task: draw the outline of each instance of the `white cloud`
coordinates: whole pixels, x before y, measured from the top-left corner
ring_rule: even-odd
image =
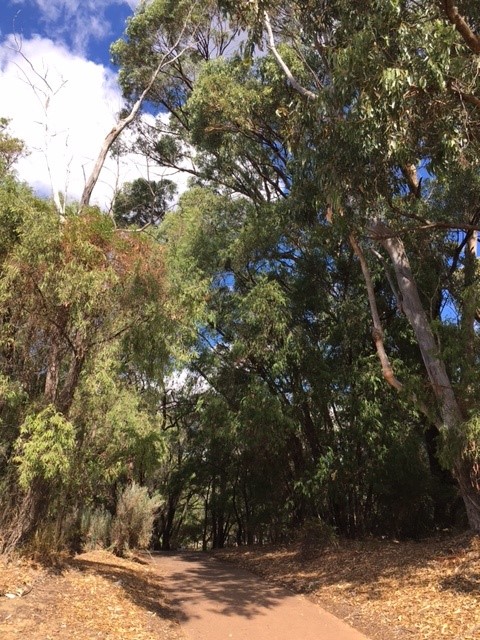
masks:
[[[12,4],[27,8],[33,6],[39,11],[39,19],[46,27],[47,32],[56,40],[63,40],[69,43],[77,53],[86,51],[90,40],[101,40],[113,34],[112,26],[106,18],[105,12],[108,8],[121,5],[128,5],[133,11],[141,0],[10,0]]]
[[[21,54],[15,50],[15,39],[11,35],[0,44],[0,92],[2,96],[0,116],[12,118],[11,128],[13,133],[25,141],[31,154],[19,162],[17,169],[20,178],[31,184],[39,193],[50,195],[54,192],[66,193],[69,199],[78,199],[106,134],[112,127],[122,102],[115,74],[109,69],[70,52],[63,46],[41,37],[23,41]],[[111,201],[116,187],[125,181],[148,175],[148,169],[141,158],[130,155],[117,164],[113,159],[108,159],[94,192],[92,201],[106,208]],[[149,175],[153,179],[164,174],[160,168]]]

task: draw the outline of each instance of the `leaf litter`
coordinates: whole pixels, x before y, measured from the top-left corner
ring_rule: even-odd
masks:
[[[236,563],[273,582],[282,584],[295,592],[302,593],[375,640],[480,640],[480,538],[466,534],[458,536],[417,542],[398,542],[383,540],[343,541],[335,548],[310,549],[307,554],[298,544],[285,547],[248,547],[223,550],[215,553],[216,558]],[[27,637],[32,640],[181,640],[183,635],[165,596],[160,562],[151,567],[146,556],[136,561],[121,559],[105,551],[92,551],[61,562],[53,570],[25,560],[0,560],[0,637],[5,640]]]
[[[272,582],[279,583],[296,592],[303,593],[374,640],[480,640],[480,537],[464,534],[453,537],[403,542],[380,540],[358,541],[344,541],[335,548],[313,549],[307,555],[300,546],[244,548],[223,550],[217,554],[218,558],[237,563]]]
[[[48,570],[21,560],[7,562],[0,559],[0,637],[4,640],[13,640],[22,636],[35,640],[181,640],[183,636],[163,592],[163,580],[161,574],[147,563],[119,558],[105,551],[92,551],[62,562],[59,566]],[[7,593],[18,595],[23,588],[25,592],[31,588],[29,594],[12,598],[5,597]]]

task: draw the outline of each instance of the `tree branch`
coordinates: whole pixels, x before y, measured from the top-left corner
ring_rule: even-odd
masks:
[[[445,12],[449,20],[460,34],[471,51],[476,54],[480,54],[480,38],[475,34],[466,21],[464,17],[459,14],[458,9],[455,5],[453,0],[443,0],[443,4]]]
[[[452,83],[450,86],[451,90],[459,96],[463,102],[469,103],[478,108],[480,108],[480,98],[472,94],[466,93],[456,84]]]
[[[390,385],[398,391],[403,390],[403,385],[395,376],[384,346],[384,336],[375,296],[374,288],[369,269],[362,250],[357,242],[353,233],[349,235],[349,241],[352,248],[360,263],[367,291],[371,315],[373,323],[372,335],[381,365],[384,378]]]
[[[166,53],[162,56],[147,85],[131,109],[128,115],[119,121],[106,136],[103,144],[93,169],[85,185],[80,201],[79,209],[80,211],[89,204],[93,190],[97,182],[109,151],[115,141],[123,131],[136,117],[142,105],[153,86],[158,76],[164,67],[174,62],[180,58],[190,46],[186,46],[177,54],[171,58],[170,57],[180,42],[186,28],[188,17],[184,24],[180,34],[175,42]]]
[[[305,97],[312,100],[317,99],[317,94],[305,88],[296,80],[291,71],[277,50],[269,17],[266,11],[264,13],[264,22],[268,36],[268,47],[269,47],[288,80],[293,89]]]
[[[418,199],[421,197],[421,177],[419,180],[417,173],[417,169],[414,163],[410,163],[401,167],[401,171],[407,182],[411,195]]]

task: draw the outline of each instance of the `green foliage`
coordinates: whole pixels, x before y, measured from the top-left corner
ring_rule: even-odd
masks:
[[[192,46],[202,29],[211,29],[210,20],[216,13],[216,2],[209,0],[200,4],[191,0],[154,0],[150,2],[141,3],[135,15],[128,20],[124,36],[111,46],[112,61],[121,68],[119,81],[126,97],[133,99],[143,90],[162,56],[168,60],[173,52],[177,53],[186,48],[181,73],[185,73],[191,65],[189,58],[200,58],[199,54]],[[184,96],[181,80],[174,74],[166,73],[152,89],[152,97],[157,98],[162,95],[167,102],[179,106]]]
[[[17,442],[15,461],[18,465],[20,486],[25,490],[37,479],[43,479],[52,484],[65,484],[68,480],[72,466],[73,457],[75,449],[75,430],[72,424],[52,406],[48,406],[44,410],[37,414],[27,416],[20,428],[20,436]]]
[[[0,118],[0,181],[3,181],[11,170],[14,164],[26,153],[24,144],[20,139],[12,137],[8,132],[9,120],[5,118]]]
[[[45,526],[55,524],[55,538],[84,512],[83,535],[105,541],[116,487],[128,485],[119,502],[112,537],[118,550],[149,543],[153,522],[156,542],[166,548],[179,539],[205,547],[292,539],[294,531],[303,532],[305,549],[338,535],[417,536],[451,521],[438,513],[452,497],[452,479],[437,466],[438,443],[431,433],[447,414],[442,388],[425,373],[418,327],[396,289],[407,279],[439,348],[430,348],[449,377],[455,411],[444,437],[442,460],[450,469],[467,460],[472,480],[478,464],[478,424],[476,407],[478,392],[478,268],[472,233],[478,222],[478,61],[440,3],[388,1],[203,2],[156,0],[141,4],[112,50],[126,100],[136,100],[162,60],[166,63],[148,95],[149,110],[161,113],[155,126],[137,125],[135,149],[165,167],[189,166],[192,181],[174,209],[165,214],[173,196],[172,182],[139,180],[124,186],[113,205],[116,222],[92,208],[78,215],[71,209],[62,223],[49,203],[37,199],[13,178],[10,165],[23,148],[0,124],[0,392],[0,483],[40,496],[43,480],[48,486],[48,509],[33,509]],[[384,335],[383,344],[403,389],[399,395],[385,383],[373,343],[363,275],[350,241],[353,235],[363,250]],[[406,249],[401,261],[390,258],[380,224]],[[268,10],[277,50],[259,48],[267,36],[263,11]],[[459,6],[472,26],[480,19],[476,3],[466,1]],[[10,485],[14,443],[21,484]],[[148,235],[137,229],[151,223]]]
[[[94,495],[97,501],[107,500],[112,485],[131,476],[137,479],[150,476],[155,471],[163,454],[162,437],[155,414],[157,398],[144,397],[131,385],[127,384],[123,377],[120,363],[121,345],[117,344],[108,347],[98,354],[94,362],[85,372],[78,389],[70,414],[80,432],[77,454],[77,479],[78,488],[86,497]]]
[[[155,512],[161,504],[160,496],[149,496],[147,488],[133,483],[123,490],[118,497],[116,514],[112,523],[111,533],[112,543],[117,553],[121,555],[128,550],[148,547],[151,539]]]
[[[130,183],[126,183],[115,197],[113,208],[114,219],[118,226],[123,227],[134,225],[142,228],[149,224],[156,225],[162,220],[176,191],[176,185],[170,180],[149,181],[142,179],[138,179]]]

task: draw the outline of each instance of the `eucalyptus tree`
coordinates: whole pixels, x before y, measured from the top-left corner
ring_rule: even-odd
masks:
[[[386,381],[402,393],[406,386],[397,378],[385,350],[383,331],[363,247],[378,245],[385,251],[395,275],[398,304],[412,329],[422,357],[429,386],[426,401],[409,393],[414,403],[444,432],[450,457],[472,528],[480,529],[480,500],[478,471],[476,402],[472,399],[472,375],[477,365],[475,320],[477,294],[475,290],[477,213],[474,203],[459,201],[447,208],[443,193],[458,192],[458,185],[478,176],[478,99],[475,94],[478,47],[478,7],[466,2],[463,16],[451,2],[370,2],[354,8],[349,2],[323,3],[294,2],[279,8],[273,2],[244,6],[265,36],[267,44],[290,85],[305,103],[297,119],[299,170],[309,169],[326,217],[345,226],[364,275],[373,322],[372,334]],[[455,297],[458,313],[456,337],[463,357],[452,360],[436,335],[433,323],[444,324],[442,309],[446,292],[453,293],[452,276],[462,281],[460,297]],[[439,277],[428,281],[421,268],[436,269]],[[452,232],[463,232],[453,251],[452,257]],[[457,256],[465,249],[463,270]]]
[[[171,113],[171,125],[159,124],[142,143],[144,151],[163,164],[179,168],[190,155],[189,169],[196,181],[228,196],[247,198],[265,226],[271,224],[277,204],[284,201],[287,213],[306,229],[332,227],[332,233],[351,247],[371,311],[372,339],[386,382],[429,423],[444,434],[444,461],[455,473],[472,528],[480,528],[476,367],[478,363],[476,260],[478,153],[478,99],[476,91],[479,16],[477,4],[465,1],[458,10],[451,2],[370,1],[357,6],[346,0],[331,2],[224,2],[210,3],[196,19],[193,48],[151,84],[148,100]],[[182,12],[198,8],[196,4],[158,1],[143,5],[127,27],[125,38],[113,47],[114,60],[122,66],[122,85],[127,97],[136,98],[159,57],[158,33],[178,34]],[[386,319],[394,317],[396,333],[385,334]],[[358,315],[358,300],[350,308],[351,319]],[[401,377],[400,361],[410,364]]]
[[[0,418],[8,423],[8,441],[4,443],[4,478],[2,530],[9,546],[26,537],[42,522],[58,516],[61,528],[69,495],[72,510],[79,501],[72,493],[75,486],[84,496],[87,485],[94,491],[95,484],[86,470],[93,467],[91,434],[109,433],[110,454],[103,450],[104,468],[116,465],[111,459],[123,449],[126,458],[133,456],[132,450],[150,437],[149,422],[136,398],[119,392],[121,372],[111,364],[111,359],[125,357],[129,350],[119,350],[119,344],[133,338],[141,326],[168,326],[168,314],[165,307],[164,263],[161,248],[153,240],[134,231],[117,230],[110,218],[93,209],[80,215],[68,211],[62,221],[51,204],[37,198],[14,182],[12,186],[0,192],[1,214],[9,217],[11,240],[4,248],[0,277],[1,320],[0,325],[0,367],[3,395],[0,407]],[[111,384],[109,400],[103,398],[103,385],[97,376],[96,389],[91,377],[102,361],[117,372],[116,386]],[[104,359],[105,348],[117,345],[109,361]],[[83,488],[76,482],[82,477]],[[78,405],[78,394],[84,398]]]

